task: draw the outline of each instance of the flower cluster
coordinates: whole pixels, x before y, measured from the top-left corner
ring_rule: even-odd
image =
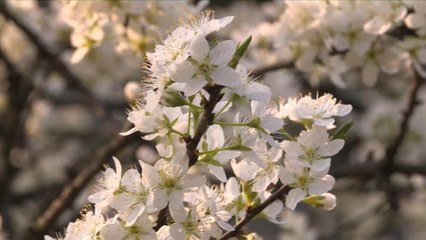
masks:
[[[140,57],[144,57],[145,52],[150,49],[154,45],[151,36],[160,35],[178,18],[198,11],[196,6],[192,6],[183,1],[92,1],[62,0],[64,5],[61,9],[61,16],[65,22],[72,27],[71,43],[76,49],[71,59],[71,63],[76,63],[81,61],[92,48],[107,44],[113,38],[116,53],[128,51],[132,52]],[[199,5],[198,9],[203,7],[206,4],[202,1]]]
[[[365,85],[374,87],[380,73],[391,75],[405,71],[414,62],[426,64],[426,54],[424,37],[426,33],[424,25],[426,4],[421,1],[324,1],[296,1],[288,0],[285,4],[281,15],[272,23],[260,22],[257,27],[251,29],[255,39],[256,50],[252,52],[251,57],[257,59],[258,63],[275,61],[292,62],[298,70],[308,74],[313,82],[317,83],[322,77],[326,76],[336,85],[340,87],[346,87],[350,77],[350,73],[357,72]],[[235,35],[240,35],[237,28]]]
[[[216,41],[213,34],[225,27],[232,21],[233,17],[213,19],[211,14],[207,13],[199,18],[186,22],[175,29],[147,55],[149,63],[146,67],[147,77],[143,83],[143,97],[137,106],[129,112],[128,120],[135,126],[121,135],[140,133],[144,139],[155,142],[160,159],[152,165],[140,160],[141,171],[130,169],[123,173],[120,161],[114,157],[115,169],[107,168],[99,182],[99,190],[89,197],[89,201],[94,204],[94,210],[88,210],[81,219],[68,225],[64,239],[126,239],[130,238],[165,239],[204,239],[219,238],[226,232],[235,230],[231,224],[244,218],[268,199],[283,185],[289,189],[284,205],[289,209],[294,209],[298,203],[303,200],[310,205],[331,210],[335,205],[335,197],[329,192],[334,184],[334,178],[328,174],[331,162],[330,158],[342,149],[344,141],[328,134],[328,130],[334,129],[335,117],[347,115],[351,110],[351,106],[339,103],[329,94],[314,98],[310,96],[278,102],[271,101],[271,90],[264,84],[254,81],[239,62],[247,49],[251,38],[237,45],[232,40]],[[287,211],[280,199],[275,199],[262,211],[262,216],[276,223],[282,222],[281,213]],[[295,137],[287,132],[285,121],[291,121],[306,128]],[[196,168],[210,172],[206,177],[189,170]]]

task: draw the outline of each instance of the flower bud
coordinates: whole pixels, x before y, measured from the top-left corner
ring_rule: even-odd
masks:
[[[330,193],[323,193],[325,194],[317,195],[313,195],[306,197],[303,201],[308,204],[312,206],[317,208],[321,208],[327,210],[333,210],[336,205],[336,196]]]
[[[124,88],[124,94],[127,100],[131,103],[135,103],[139,97],[140,93],[141,93],[141,89],[138,83],[131,81],[126,84]]]

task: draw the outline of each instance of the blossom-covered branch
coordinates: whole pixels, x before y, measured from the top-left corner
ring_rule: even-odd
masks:
[[[67,229],[65,238],[79,237],[110,239],[118,239],[143,236],[152,239],[163,239],[220,238],[224,231],[228,232],[222,237],[241,235],[240,229],[260,213],[270,221],[279,222],[279,215],[284,209],[282,202],[276,200],[288,191],[285,203],[286,208],[294,209],[301,200],[317,208],[332,209],[335,205],[335,196],[327,192],[334,186],[334,178],[328,173],[332,157],[342,149],[344,141],[328,134],[328,130],[335,128],[335,117],[345,116],[352,110],[352,106],[339,103],[329,94],[314,98],[310,96],[290,99],[286,102],[282,99],[277,103],[271,102],[271,90],[266,85],[253,81],[244,66],[238,63],[247,49],[251,38],[238,45],[231,40],[209,42],[209,35],[222,29],[232,21],[233,17],[214,19],[208,14],[191,20],[172,31],[168,37],[155,47],[155,51],[147,53],[149,63],[146,67],[147,76],[144,81],[143,97],[135,108],[129,112],[128,120],[135,126],[121,135],[128,135],[139,131],[147,141],[155,141],[160,158],[152,165],[140,160],[141,172],[132,168],[123,173],[120,161],[114,157],[115,169],[107,168],[100,182],[100,189],[88,198],[95,206],[93,210],[87,210],[82,219],[70,224]],[[291,136],[285,129],[284,118],[304,127],[298,136]],[[221,184],[209,184],[204,176],[188,172],[190,168],[205,168],[212,178],[219,180]],[[101,215],[103,209],[110,209],[116,214],[112,217]],[[230,164],[233,176],[227,176],[225,170]],[[234,227],[228,223],[232,219],[239,223]],[[286,136],[287,141],[275,136]]]

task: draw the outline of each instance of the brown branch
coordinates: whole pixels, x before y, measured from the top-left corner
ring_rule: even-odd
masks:
[[[100,150],[96,153],[94,158],[91,162],[78,176],[67,183],[63,190],[57,198],[53,200],[46,210],[37,218],[34,225],[30,230],[28,234],[31,236],[41,236],[51,226],[52,226],[56,219],[72,202],[90,181],[102,168],[106,160],[111,158],[111,156],[115,155],[127,146],[140,139],[137,134],[133,134],[126,137],[118,137],[111,142],[110,145],[105,148]]]
[[[405,111],[403,113],[403,117],[398,129],[398,132],[393,142],[387,147],[385,157],[386,166],[392,166],[394,162],[396,156],[401,145],[408,130],[409,121],[414,111],[415,107],[418,103],[417,98],[418,93],[423,80],[419,73],[414,69],[415,78],[414,76],[413,81],[411,87],[409,91],[409,97]]]
[[[395,167],[395,159],[399,150],[408,131],[409,125],[409,121],[412,116],[414,112],[415,107],[418,103],[417,98],[418,93],[423,80],[419,73],[413,67],[414,75],[413,81],[410,89],[409,89],[407,106],[403,113],[403,116],[399,126],[397,134],[394,140],[390,143],[386,149],[385,154],[383,161],[383,167],[377,176],[377,180],[379,185],[383,190],[387,196],[391,209],[395,210],[399,208],[398,193],[396,188],[395,188],[390,180],[390,176],[393,172]]]
[[[267,207],[275,201],[280,199],[283,195],[287,193],[290,189],[287,185],[283,185],[276,191],[267,199],[262,203],[258,206],[254,208],[248,210],[246,216],[242,219],[234,226],[234,230],[232,231],[227,232],[219,239],[222,240],[229,239],[238,235],[242,228]]]
[[[214,108],[223,95],[219,92],[224,88],[221,86],[215,85],[210,87],[210,86],[206,87],[206,91],[210,94],[209,100],[205,103],[204,107],[204,111],[202,116],[200,120],[195,133],[193,137],[186,139],[187,144],[186,145],[187,151],[187,155],[189,159],[189,166],[193,165],[197,162],[198,158],[197,149],[199,143],[202,137],[212,123],[214,116],[213,112]]]
[[[91,91],[82,84],[80,80],[59,57],[59,54],[52,50],[51,51],[52,47],[47,46],[32,29],[28,26],[22,21],[7,7],[5,2],[0,1],[0,14],[4,16],[8,20],[12,21],[28,38],[36,48],[39,54],[39,57],[45,60],[49,63],[49,67],[55,70],[62,76],[69,86],[79,91],[86,97],[88,102],[93,109],[95,109],[97,114],[103,117],[105,113],[103,108]]]

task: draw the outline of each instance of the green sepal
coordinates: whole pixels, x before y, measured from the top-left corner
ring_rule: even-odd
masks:
[[[240,60],[243,56],[247,50],[249,45],[252,39],[252,36],[249,36],[242,44],[238,44],[237,47],[237,49],[232,58],[228,66],[235,69],[237,66]]]
[[[162,102],[164,106],[173,107],[178,107],[182,106],[187,105],[187,103],[183,96],[178,92],[174,91],[165,91],[163,94],[161,101]]]
[[[349,131],[351,128],[353,124],[352,120],[351,122],[346,123],[334,132],[331,137],[331,140],[338,139],[343,139]]]
[[[210,165],[221,167],[224,166],[221,163],[213,158],[216,154],[217,153],[210,153],[203,155],[203,158],[199,159],[199,161],[197,162],[205,164]]]

